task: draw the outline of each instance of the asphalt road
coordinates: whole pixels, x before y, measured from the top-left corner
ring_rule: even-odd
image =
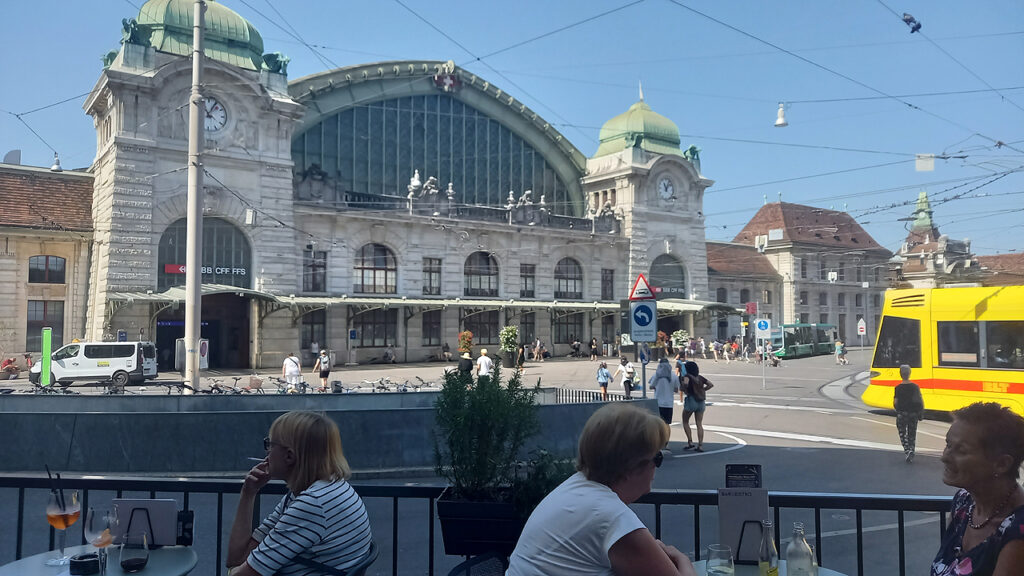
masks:
[[[837,366],[830,356],[787,361],[781,367],[764,369],[755,363],[698,360],[703,374],[716,385],[708,394],[704,454],[682,450],[686,441],[680,422],[681,405],[676,407],[668,458],[655,477],[655,489],[714,489],[723,485],[726,463],[761,463],[765,486],[771,490],[809,492],[952,495],[955,489],[942,484],[939,458],[948,424],[940,419],[925,419],[918,431],[918,457],[912,465],[905,462],[896,429],[894,415],[868,409],[858,399],[865,385],[868,351],[851,350],[849,366]],[[779,529],[785,541],[795,520],[805,521],[810,542],[815,531],[821,530],[824,566],[849,574],[856,574],[855,516],[851,510],[823,510],[821,527],[814,526],[812,510],[784,512]],[[866,574],[898,574],[896,514],[865,513],[863,519]],[[426,506],[405,502],[400,507],[399,574],[426,574],[425,541]],[[594,374],[599,363],[584,359],[558,359],[526,364],[526,378],[539,378],[543,385],[597,390]],[[906,513],[906,542],[908,574],[925,574],[939,542],[938,516],[934,514]],[[438,363],[406,365],[380,365],[337,368],[331,376],[353,387],[386,375],[394,381],[415,380],[415,375],[435,382],[446,365]],[[368,574],[391,574],[391,501],[368,502],[382,556]],[[693,552],[693,513],[686,507],[663,509],[663,540]],[[714,513],[701,514],[701,544],[714,543],[718,535]],[[460,559],[444,557],[438,536],[435,574],[443,574]],[[390,483],[439,483],[436,478],[402,478],[363,480],[357,482]],[[11,492],[0,490],[0,511],[14,512]],[[654,513],[652,507],[637,507],[641,517],[653,527]],[[0,525],[0,541],[8,542],[13,526]],[[207,375],[230,383],[233,373],[211,373]],[[165,388],[148,384],[144,393],[167,393]],[[234,503],[226,502],[226,522],[230,522]],[[174,379],[174,374],[163,374],[160,379]]]

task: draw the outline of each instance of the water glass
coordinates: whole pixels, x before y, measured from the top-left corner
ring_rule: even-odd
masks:
[[[730,546],[719,544],[712,544],[707,547],[708,555],[707,553],[706,572],[707,576],[734,576],[734,564],[732,552]]]
[[[145,568],[149,557],[149,547],[151,543],[151,538],[148,531],[139,531],[125,534],[121,545],[120,556],[120,564],[123,571],[127,573],[135,573]]]

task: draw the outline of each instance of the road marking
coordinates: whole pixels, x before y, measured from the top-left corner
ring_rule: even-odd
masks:
[[[729,374],[721,373],[703,373],[704,376],[709,377],[738,378],[747,378],[760,380],[762,377],[758,375]],[[789,380],[808,381],[821,382],[822,378],[809,378],[791,377],[787,375],[785,376],[779,376],[779,379]],[[766,379],[770,381],[775,377],[767,376]]]
[[[903,452],[903,447],[899,445],[832,437],[760,430],[728,427],[713,426],[705,425],[705,430],[766,437],[795,440],[810,442],[832,444],[844,446]],[[919,449],[918,452],[926,452],[937,453],[941,451],[928,449]]]
[[[863,411],[855,410],[830,408],[822,407],[809,407],[771,404],[753,403],[741,403],[714,401],[707,401],[708,406],[729,407],[735,407],[780,410],[805,411],[811,411],[827,414],[842,413],[859,414]]]
[[[747,445],[746,441],[736,436],[722,432],[717,433],[733,440],[736,444],[724,448],[707,451],[700,453],[689,452],[672,456],[675,458],[681,458],[701,456],[728,452],[742,448]],[[681,425],[681,423],[673,423],[672,426]],[[708,430],[707,426],[704,430]]]
[[[894,426],[894,422],[883,422],[872,419],[855,416],[852,416],[851,419],[861,420],[862,421],[869,422],[886,426]],[[936,434],[922,430],[920,426],[919,426],[916,433],[923,435],[928,436],[939,439],[944,441],[946,439],[945,435]]]
[[[816,397],[805,397],[783,396],[778,396],[766,394],[747,394],[725,393],[716,393],[715,395],[719,397],[734,398],[769,398],[773,400],[805,401],[812,402],[822,402],[827,400],[826,398]]]

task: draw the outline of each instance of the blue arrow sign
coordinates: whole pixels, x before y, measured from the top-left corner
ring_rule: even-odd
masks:
[[[638,326],[644,327],[650,324],[652,320],[652,311],[649,306],[637,306],[633,311],[634,320]]]
[[[656,339],[657,314],[656,301],[650,300],[645,301],[634,301],[630,302],[630,313],[631,326],[630,335],[633,341],[638,342],[654,342]]]

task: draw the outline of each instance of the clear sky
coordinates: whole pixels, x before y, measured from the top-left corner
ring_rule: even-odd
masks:
[[[708,239],[731,240],[766,198],[847,210],[884,246],[895,251],[906,234],[905,221],[920,190],[930,193],[939,230],[955,239],[970,238],[979,255],[1024,250],[1024,14],[1021,0],[902,0],[733,1],[655,0],[525,0],[518,2],[423,0],[325,1],[225,0],[225,4],[252,22],[263,35],[266,50],[289,54],[291,79],[337,67],[391,59],[450,59],[524,102],[561,130],[586,156],[595,153],[600,125],[637,101],[637,83],[642,81],[646,103],[679,125],[683,148],[695,143],[701,150],[703,176],[716,181],[704,198]],[[24,164],[50,166],[56,148],[66,169],[88,167],[95,154],[95,130],[80,106],[101,72],[101,55],[118,47],[122,18],[137,16],[142,0],[4,0],[0,36],[6,56],[0,75],[0,154],[20,147]],[[915,154],[938,154],[933,171],[915,171]],[[787,102],[788,128],[773,128],[779,102]],[[907,11],[923,25],[914,35],[900,17]]]

